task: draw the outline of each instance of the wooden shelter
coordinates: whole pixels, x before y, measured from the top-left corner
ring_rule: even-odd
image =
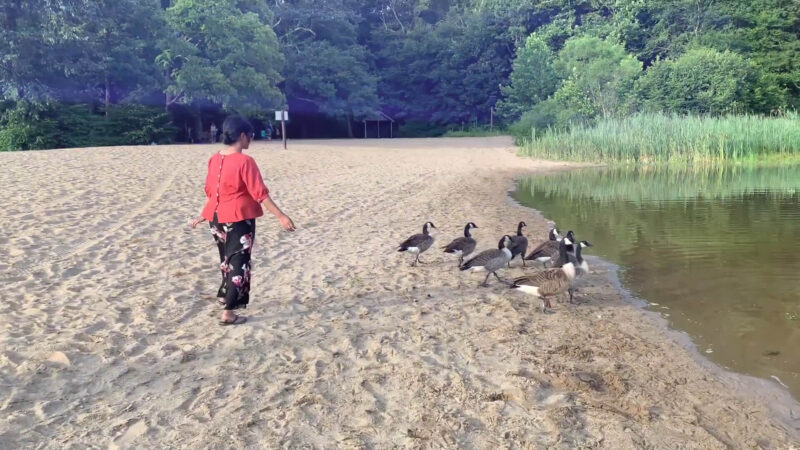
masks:
[[[377,138],[381,138],[381,127],[387,124],[389,129],[388,137],[392,139],[394,131],[394,125],[395,121],[389,116],[381,111],[374,111],[366,115],[367,116],[363,119],[364,129],[364,138],[368,138],[370,134],[369,132],[371,127],[368,126],[369,123],[375,123],[374,131],[376,132],[372,135]],[[386,135],[384,131],[384,136]]]

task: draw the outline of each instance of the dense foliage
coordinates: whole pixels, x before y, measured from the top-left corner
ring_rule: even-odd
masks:
[[[795,0],[621,0],[617,2],[546,0],[180,0],[30,0],[0,4],[0,100],[6,101],[0,121],[0,150],[59,146],[197,139],[226,113],[240,112],[265,122],[272,110],[289,106],[295,126],[303,125],[307,136],[359,135],[361,120],[383,110],[401,124],[399,135],[428,135],[486,126],[496,105],[495,121],[527,135],[531,129],[565,129],[644,111],[717,115],[733,113],[779,115],[800,106],[800,11]],[[133,104],[167,112],[144,124]],[[96,130],[84,132],[87,122]]]

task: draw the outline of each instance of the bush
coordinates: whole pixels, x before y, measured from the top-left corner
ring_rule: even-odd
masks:
[[[427,122],[421,121],[409,121],[401,124],[398,129],[397,136],[400,137],[439,137],[451,130],[448,127]]]
[[[645,75],[637,81],[635,91],[645,110],[656,112],[690,113],[718,115],[752,111],[754,101],[752,94],[758,81],[758,75],[751,62],[740,55],[729,51],[721,52],[717,50],[703,47],[690,50],[676,59],[669,59],[657,62],[646,71]]]
[[[533,131],[540,132],[549,128],[559,127],[559,106],[555,100],[550,99],[537,104],[530,110],[522,115],[522,116],[517,122],[510,126],[510,130],[512,134],[518,137],[530,137]]]
[[[163,109],[137,105],[118,105],[110,111],[109,117],[110,121],[110,132],[116,136],[120,136],[122,145],[147,145],[152,143],[163,144],[171,143],[179,130],[170,124],[170,116]]]
[[[42,148],[54,148],[59,147],[57,125],[55,121],[45,116],[50,106],[45,104],[37,104],[21,102],[14,105],[7,105],[0,117],[0,151],[41,149]]]
[[[544,41],[535,34],[529,36],[524,47],[519,48],[513,64],[513,69],[510,75],[510,85],[501,87],[505,98],[497,104],[497,113],[500,118],[511,121],[519,119],[524,112],[534,105],[550,97],[558,87],[559,81],[553,66],[554,56]]]
[[[66,105],[58,103],[41,103],[19,102],[7,107],[0,116],[0,151],[100,146],[129,145],[144,145],[152,143],[171,143],[178,130],[170,124],[170,116],[161,109],[136,105],[119,105],[110,110],[107,117],[100,112],[94,112],[90,105],[82,104]]]

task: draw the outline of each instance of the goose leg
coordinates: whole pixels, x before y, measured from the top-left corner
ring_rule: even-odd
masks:
[[[496,272],[493,272],[494,276],[498,279],[498,281],[507,285],[511,285],[512,284],[505,280],[504,280],[498,276]]]
[[[487,274],[485,279],[483,283],[478,286],[484,287],[488,287],[488,279],[491,274],[490,272],[489,274]]]
[[[573,298],[574,289],[570,287],[568,290],[569,296],[569,303],[574,305]]]
[[[419,254],[417,254],[414,261],[412,262],[411,267],[416,267],[418,262],[419,262]]]

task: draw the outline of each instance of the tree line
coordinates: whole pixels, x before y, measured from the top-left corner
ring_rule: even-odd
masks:
[[[318,133],[354,135],[354,124],[379,109],[401,123],[404,135],[437,135],[454,128],[486,125],[494,110],[498,121],[524,131],[532,128],[561,127],[644,111],[719,115],[743,113],[778,114],[800,107],[800,9],[794,0],[262,0],[28,0],[0,5],[0,149],[151,143],[200,138],[200,132],[226,113],[236,112],[266,123],[272,110],[284,108],[319,119]]]

